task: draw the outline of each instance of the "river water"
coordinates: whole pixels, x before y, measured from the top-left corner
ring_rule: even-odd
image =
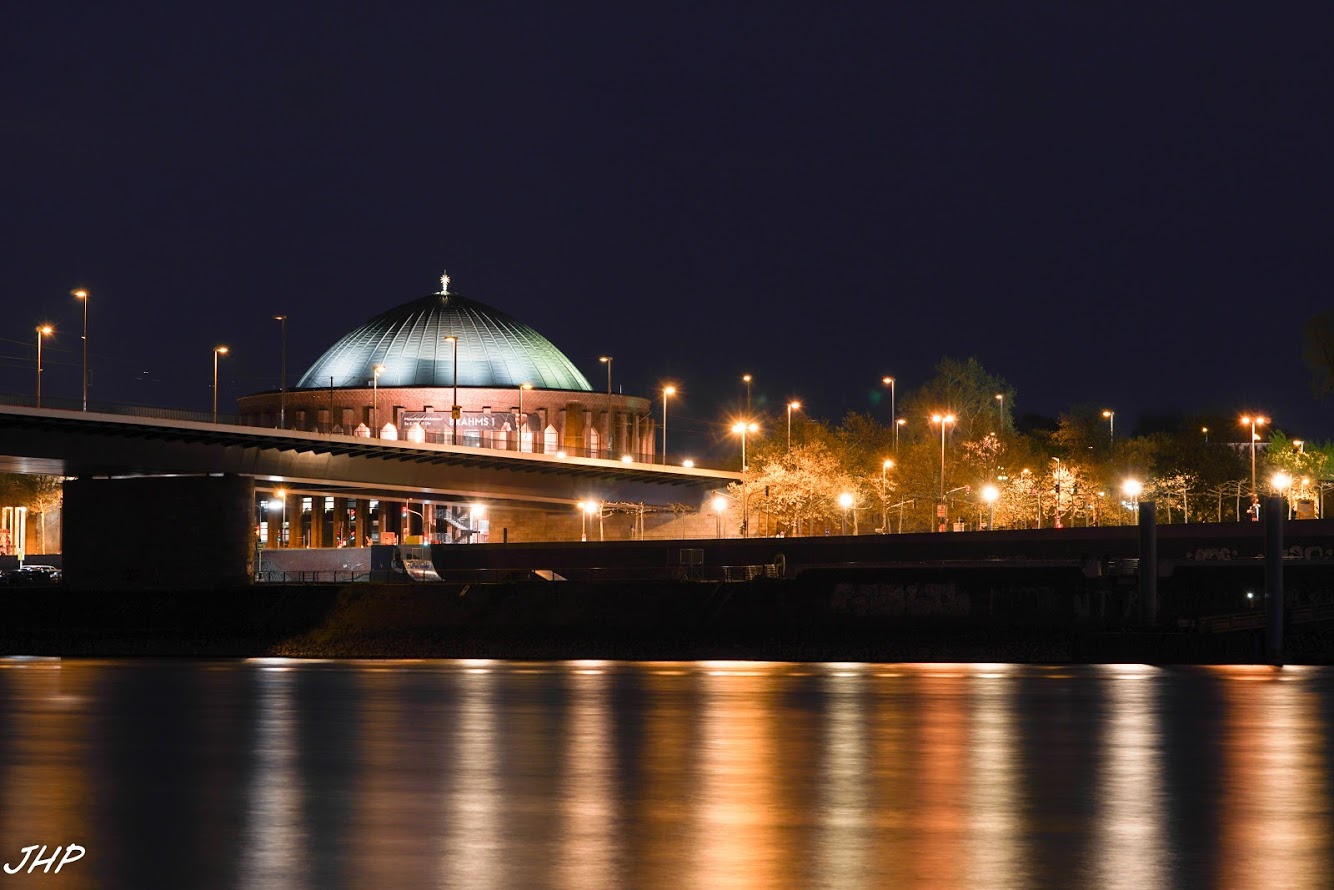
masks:
[[[0,887],[203,888],[821,888],[1334,887],[1333,668],[864,664],[419,661],[374,662],[0,659]],[[83,853],[60,868],[33,865],[25,847],[74,845]]]

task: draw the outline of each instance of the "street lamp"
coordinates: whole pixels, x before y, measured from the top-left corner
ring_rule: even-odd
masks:
[[[749,417],[751,413],[751,384],[753,379],[751,374],[747,373],[742,376],[742,380],[746,386],[746,416]]]
[[[841,533],[846,535],[846,520],[847,512],[853,505],[854,501],[854,497],[851,493],[843,492],[838,497],[838,503],[842,511],[841,520]]]
[[[726,510],[728,505],[727,499],[721,495],[716,495],[713,499],[711,504],[716,516],[716,537],[722,538],[722,530],[721,519],[723,514]]]
[[[279,499],[281,507],[281,516],[280,527],[278,531],[278,542],[280,546],[285,546],[286,540],[286,523],[285,519],[287,490],[280,488],[275,493]]]
[[[447,342],[451,342],[453,363],[452,374],[453,394],[451,410],[452,425],[451,438],[451,444],[457,445],[458,437],[458,428],[461,417],[461,409],[458,398],[458,337],[451,335],[444,338]],[[443,286],[447,287],[447,283]]]
[[[891,426],[894,426],[897,418],[895,400],[895,378],[891,376],[883,376],[881,384],[889,386],[891,397]]]
[[[280,321],[280,428],[285,430],[285,397],[286,357],[286,335],[285,331],[287,315],[276,315],[273,319]]]
[[[524,409],[524,391],[533,389],[533,384],[524,382],[520,384],[518,394],[519,399],[518,436],[518,451],[523,452],[523,433],[528,430],[528,426]]]
[[[612,368],[613,356],[599,356],[599,362],[607,364],[607,412],[606,410],[607,422],[606,444],[608,458],[613,454],[612,431]]]
[[[1102,416],[1109,420],[1109,444],[1114,446],[1114,421],[1115,411],[1109,410],[1102,410]]]
[[[218,356],[229,353],[228,346],[216,346],[213,352],[213,392],[212,407],[213,423],[217,424],[218,362]]]
[[[1291,487],[1293,480],[1291,475],[1281,471],[1274,474],[1271,479],[1271,483],[1276,492],[1288,503],[1288,492]]]
[[[894,466],[894,461],[891,459],[885,459],[882,463],[882,482],[881,487],[882,509],[882,530],[886,533],[888,529],[887,518],[887,498],[886,494],[887,486],[887,470]]]
[[[1136,523],[1138,520],[1138,499],[1143,490],[1143,486],[1141,482],[1133,478],[1128,478],[1122,482],[1122,493],[1131,500],[1133,513]]]
[[[662,395],[662,408],[663,412],[662,431],[662,463],[665,465],[667,461],[667,407],[669,397],[675,395],[677,391],[673,385],[668,385],[663,388]]]
[[[372,369],[373,373],[373,405],[372,422],[375,437],[380,437],[380,432],[378,421],[378,378],[386,369],[384,365],[380,364],[375,364]]]
[[[44,337],[54,334],[54,329],[49,323],[36,327],[37,341],[36,366],[36,407],[41,408],[41,385],[42,363],[42,342]]]
[[[956,417],[952,414],[934,414],[931,419],[933,423],[939,423],[941,427],[941,463],[940,486],[940,499],[938,505],[938,515],[941,520],[940,530],[945,530],[947,517],[944,512],[946,502],[945,493],[945,455],[946,433],[947,426],[956,422]]]
[[[998,431],[1003,433],[1005,424],[1004,421],[1004,393],[997,393],[994,397],[998,404]]]
[[[752,422],[738,421],[732,428],[732,433],[741,435],[742,461],[741,468],[743,472],[748,469],[747,456],[747,433],[753,433],[758,431],[758,425]]]
[[[801,409],[802,405],[799,401],[790,401],[787,405],[787,449],[790,453],[791,441],[791,425],[792,411]]]
[[[1253,504],[1258,504],[1258,493],[1256,481],[1256,444],[1257,436],[1256,427],[1268,423],[1270,418],[1258,415],[1253,416],[1243,416],[1240,421],[1244,425],[1249,424],[1251,433],[1250,449],[1251,453],[1252,495]]]
[[[597,501],[579,501],[577,506],[581,514],[581,541],[587,542],[587,519],[595,511],[600,512],[600,505]]]
[[[83,365],[82,394],[82,410],[87,412],[88,392],[88,317],[89,294],[85,289],[76,289],[70,293],[83,303],[83,356],[82,361]]]
[[[994,505],[1000,495],[999,489],[995,485],[989,484],[983,487],[981,494],[984,501],[988,507],[988,530],[994,530]]]
[[[1200,428],[1204,438],[1204,444],[1207,445],[1208,443],[1208,438],[1209,428],[1207,426]]]
[[[899,445],[899,431],[908,421],[904,418],[900,418],[896,420],[894,427],[894,444],[895,452],[897,453]]]

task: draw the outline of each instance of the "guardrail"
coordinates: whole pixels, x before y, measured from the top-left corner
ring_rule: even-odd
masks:
[[[712,566],[690,565],[647,567],[608,566],[543,569],[471,569],[437,570],[441,582],[458,584],[499,583],[533,580],[582,582],[652,581],[746,582],[760,578],[782,578],[781,566],[773,564],[756,565],[720,565]],[[382,581],[418,584],[437,582],[413,580],[403,572],[328,570],[304,571],[279,571],[263,570],[255,574],[256,583],[269,585],[294,584],[331,584]]]

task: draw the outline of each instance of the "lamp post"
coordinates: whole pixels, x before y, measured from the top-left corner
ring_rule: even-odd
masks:
[[[458,439],[458,428],[461,417],[461,407],[458,400],[458,379],[457,375],[458,363],[458,337],[451,335],[443,338],[452,345],[452,375],[453,393],[451,409],[452,426],[451,433],[451,444],[457,445]]]
[[[887,459],[882,462],[882,482],[881,487],[882,509],[882,530],[887,533],[888,529],[887,518],[887,470],[895,465],[893,459]]]
[[[70,293],[83,303],[83,319],[82,394],[82,410],[87,412],[88,394],[88,316],[89,294],[85,289],[77,289]]]
[[[1289,491],[1292,485],[1293,479],[1291,475],[1280,471],[1273,476],[1271,480],[1273,487],[1278,494],[1284,498],[1287,508],[1288,518],[1290,518],[1290,506]]]
[[[902,426],[906,424],[908,420],[901,418],[896,420],[894,427],[894,444],[895,452],[898,453],[899,443],[899,432]]]
[[[727,499],[721,495],[716,495],[712,501],[712,505],[716,518],[716,537],[722,538],[722,529],[721,520],[722,514],[727,510]]]
[[[667,461],[667,407],[669,397],[676,394],[676,388],[671,385],[666,385],[662,392],[662,409],[663,413],[662,428],[662,463],[665,465]]]
[[[841,534],[846,535],[846,519],[848,510],[853,506],[854,501],[854,497],[851,493],[843,492],[838,497],[837,501],[841,509]]]
[[[287,318],[285,314],[272,317],[280,322],[280,428],[285,430],[285,398],[286,358],[286,335],[285,331]]]
[[[1109,445],[1114,445],[1114,420],[1115,412],[1109,409],[1102,411],[1102,416],[1109,420]]]
[[[613,455],[612,430],[612,368],[613,356],[599,356],[599,362],[607,364],[607,406],[606,415],[607,419],[606,446],[608,458]]]
[[[1127,478],[1122,485],[1122,491],[1127,497],[1131,499],[1133,514],[1136,524],[1138,520],[1138,499],[1143,489],[1142,483],[1133,478]]]
[[[1003,433],[1005,425],[1004,412],[1004,393],[997,393],[994,397],[998,404],[998,432]]]
[[[213,388],[212,409],[213,423],[217,424],[218,362],[219,356],[228,353],[228,346],[216,346],[213,352]]]
[[[746,417],[749,418],[751,414],[751,384],[753,379],[751,374],[747,373],[742,376],[742,380],[746,386]]]
[[[732,428],[732,432],[741,436],[741,453],[742,461],[741,468],[743,472],[747,470],[748,466],[746,454],[747,450],[746,445],[748,432],[752,433],[758,431],[758,425],[752,422],[738,421]]]
[[[1250,446],[1251,458],[1252,493],[1252,505],[1258,504],[1258,492],[1256,478],[1256,444],[1257,436],[1256,427],[1268,423],[1270,418],[1258,415],[1253,416],[1243,416],[1240,421],[1244,425],[1249,424],[1251,436]]]
[[[895,399],[895,378],[891,376],[883,376],[881,384],[889,386],[891,398],[891,426],[894,426],[897,419]]]
[[[42,363],[42,341],[45,336],[49,336],[54,333],[54,329],[49,323],[36,327],[37,342],[36,365],[36,397],[35,404],[37,408],[41,408],[41,385]]]
[[[1207,445],[1208,443],[1208,438],[1209,428],[1206,426],[1200,428],[1204,438],[1204,444]]]
[[[957,418],[952,414],[936,414],[931,417],[933,423],[939,423],[941,428],[941,463],[940,486],[940,497],[937,510],[938,516],[941,520],[939,527],[942,532],[947,526],[947,518],[944,513],[946,501],[945,494],[945,451],[947,426],[955,422]]]
[[[791,444],[791,419],[793,410],[799,410],[802,406],[799,401],[790,401],[787,405],[787,451],[790,452]]]
[[[378,378],[385,370],[385,366],[381,364],[377,364],[373,366],[373,401],[372,424],[374,428],[374,436],[379,438],[380,432],[378,421]]]
[[[285,519],[286,509],[286,498],[287,494],[286,490],[280,488],[274,493],[279,497],[281,508],[281,512],[280,527],[278,531],[278,542],[280,547],[286,545],[286,523]]]
[[[994,530],[994,504],[999,497],[1000,491],[994,484],[987,484],[983,489],[981,493],[984,501],[988,507],[988,530]]]
[[[528,428],[524,406],[524,392],[533,388],[533,384],[525,382],[520,384],[518,394],[519,398],[518,437],[518,451],[523,452],[523,434]]]

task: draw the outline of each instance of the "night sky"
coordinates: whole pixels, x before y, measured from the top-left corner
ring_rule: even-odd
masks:
[[[51,320],[59,332],[44,348],[44,396],[79,397],[81,310],[70,289],[91,290],[92,398],[209,410],[213,346],[227,343],[220,390],[224,407],[241,393],[278,387],[279,313],[288,314],[289,385],[338,337],[379,312],[436,290],[446,268],[454,291],[506,311],[552,339],[600,390],[607,380],[598,355],[613,354],[616,389],[652,396],[665,379],[681,385],[669,425],[702,451],[754,374],[754,402],[776,408],[796,396],[824,420],[871,408],[887,419],[880,376],[895,374],[902,392],[928,379],[940,357],[975,358],[1016,387],[1015,413],[1051,414],[1088,402],[1117,410],[1117,432],[1156,412],[1261,409],[1293,436],[1334,436],[1333,412],[1314,398],[1301,353],[1301,322],[1330,305],[1334,214],[1334,3],[860,3],[818,4],[9,3],[0,15],[3,307],[0,317],[0,393],[32,393],[36,323]]]

